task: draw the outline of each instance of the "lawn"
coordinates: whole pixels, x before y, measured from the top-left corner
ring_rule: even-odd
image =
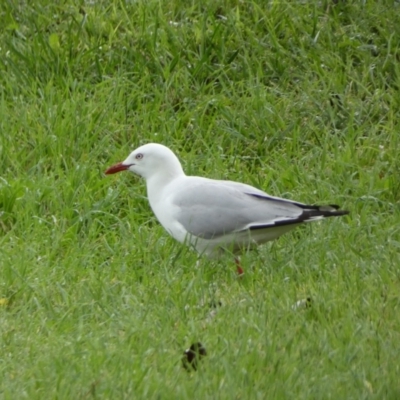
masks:
[[[400,374],[400,3],[396,1],[306,1],[162,0],[64,2],[8,0],[0,3],[0,399],[400,399]],[[105,168],[124,159],[135,147],[148,142],[161,142],[177,153],[187,174],[242,181],[274,195],[314,204],[340,204],[350,215],[307,225],[242,256],[245,277],[238,278],[232,257],[209,261],[173,240],[157,222],[148,205],[144,180],[127,173],[105,176]],[[200,341],[207,351],[194,370],[182,368],[183,351]],[[310,297],[309,307],[293,305]]]

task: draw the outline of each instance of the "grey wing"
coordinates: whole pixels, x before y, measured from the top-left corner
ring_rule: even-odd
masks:
[[[250,186],[228,181],[201,180],[177,191],[171,201],[177,206],[176,218],[190,234],[207,239],[213,238],[223,235],[248,229],[263,229],[289,223],[293,224],[303,222],[299,220],[303,213],[302,204],[272,197]]]

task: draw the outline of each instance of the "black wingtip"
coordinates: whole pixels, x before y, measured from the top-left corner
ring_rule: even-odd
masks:
[[[314,207],[308,210],[304,210],[304,215],[308,215],[309,218],[321,216],[324,217],[328,217],[341,216],[349,214],[349,210],[340,210],[340,207],[336,205],[327,205],[323,206],[317,206],[317,208]]]
[[[339,216],[346,215],[350,213],[348,210],[340,210],[340,207],[337,205],[330,205],[328,206],[318,206],[318,211],[320,211],[321,212],[323,216],[327,217],[332,216]]]
[[[335,211],[334,214],[339,216],[346,215],[350,214],[350,211],[346,210],[337,210],[339,211]]]
[[[339,210],[339,206],[333,205],[327,206],[309,206],[308,210],[304,205],[304,210],[302,214],[296,218],[291,219],[287,220],[276,221],[270,224],[252,226],[248,229],[252,230],[256,230],[276,227],[281,226],[297,224],[313,221],[322,217],[325,218],[343,216],[349,214],[349,211],[345,210]]]
[[[335,216],[340,216],[349,214],[349,211],[340,209],[340,206],[333,204],[329,204],[331,205],[301,205],[301,208],[303,208],[305,213],[309,213],[314,216],[322,216],[326,217]]]

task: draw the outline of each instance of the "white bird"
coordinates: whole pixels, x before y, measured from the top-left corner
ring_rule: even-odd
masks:
[[[346,215],[348,211],[341,210],[335,205],[309,205],[272,196],[252,186],[237,182],[210,179],[202,177],[185,175],[179,160],[169,148],[161,144],[151,143],[137,148],[123,161],[108,168],[104,173],[111,174],[127,170],[139,175],[146,180],[149,203],[157,219],[170,235],[180,242],[192,245],[199,253],[214,257],[227,250],[235,254],[245,250],[275,239],[303,223],[330,217]],[[235,258],[239,274],[244,273],[237,258]]]

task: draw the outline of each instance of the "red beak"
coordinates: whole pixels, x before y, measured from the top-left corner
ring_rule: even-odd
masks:
[[[123,163],[118,163],[108,168],[105,172],[105,174],[115,174],[115,173],[127,170],[130,166],[129,164],[127,165],[121,164]]]

